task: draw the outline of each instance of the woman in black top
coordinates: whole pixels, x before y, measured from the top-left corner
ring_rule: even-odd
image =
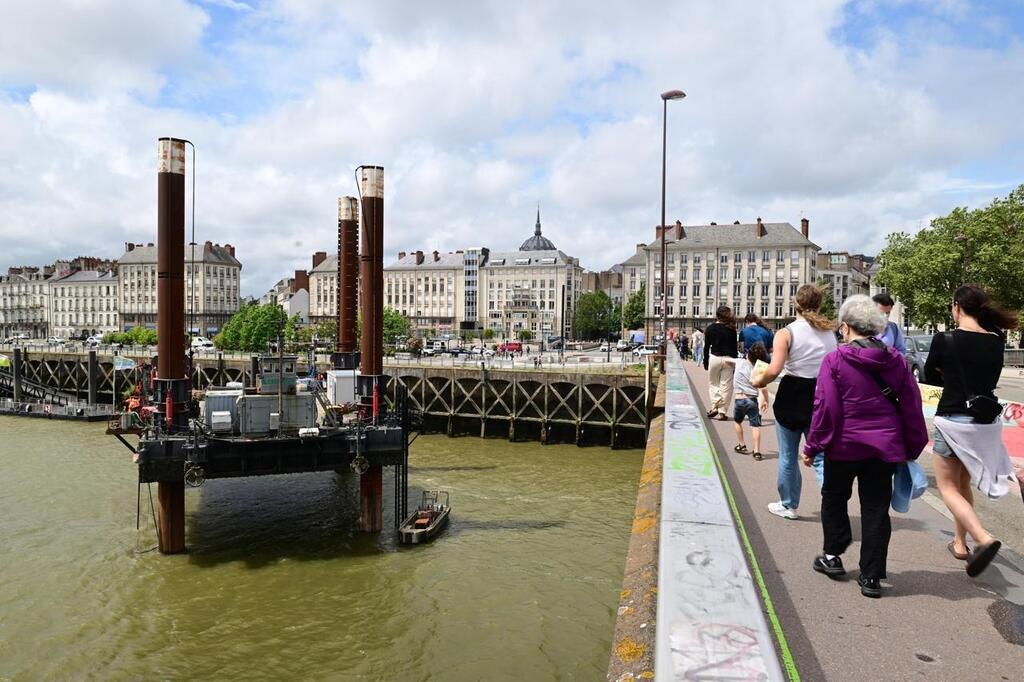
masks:
[[[736,321],[729,306],[721,305],[716,312],[716,321],[706,328],[704,338],[706,351],[703,362],[704,368],[708,370],[710,401],[708,417],[722,421],[729,420],[725,410],[733,395],[733,375],[738,351]]]
[[[961,436],[968,446],[972,443],[972,433],[978,434],[987,427],[968,413],[968,399],[978,396],[993,399],[1003,364],[1003,341],[1001,330],[1017,328],[1017,317],[994,306],[984,289],[974,285],[964,285],[955,291],[951,314],[956,328],[951,332],[934,334],[924,370],[926,383],[943,387],[936,414],[940,421],[965,432]],[[984,570],[998,552],[1000,545],[983,527],[973,507],[972,476],[959,457],[968,456],[964,449],[959,456],[937,427],[933,432],[933,449],[937,486],[944,502],[955,519],[955,534],[947,549],[957,558],[968,561],[967,572],[972,578]],[[967,532],[979,543],[973,553],[967,544]]]

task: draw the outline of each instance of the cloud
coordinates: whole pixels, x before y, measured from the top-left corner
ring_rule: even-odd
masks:
[[[885,12],[870,4],[814,3],[671,3],[650,10],[610,2],[526,3],[338,3],[322,0],[240,3],[233,0],[205,0],[198,4],[97,2],[87,12],[77,3],[36,12],[14,7],[23,30],[0,35],[0,226],[5,248],[0,267],[83,254],[118,256],[122,241],[155,241],[155,140],[164,135],[187,137],[197,145],[197,237],[235,244],[243,262],[243,292],[255,295],[335,242],[336,196],[356,194],[352,170],[361,163],[386,166],[387,253],[484,245],[496,250],[514,249],[531,232],[539,200],[545,235],[590,268],[603,268],[628,257],[660,219],[662,90],[681,87],[689,97],[668,104],[668,217],[689,223],[812,218],[812,235],[823,247],[874,251],[892,229],[911,229],[959,204],[985,202],[1022,176],[1024,142],[1017,120],[1024,93],[1008,85],[1024,80],[1024,47],[1011,39],[991,48],[918,34],[911,48],[899,37]],[[965,16],[959,3],[946,3],[941,22]]]

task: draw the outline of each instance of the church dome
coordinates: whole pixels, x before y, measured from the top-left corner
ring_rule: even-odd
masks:
[[[547,238],[542,235],[541,230],[541,225],[539,211],[538,207],[536,224],[534,234],[522,243],[519,249],[521,251],[551,251],[556,250],[555,245]]]

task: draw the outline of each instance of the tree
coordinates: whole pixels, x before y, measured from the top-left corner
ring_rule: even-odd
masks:
[[[250,352],[257,352],[265,350],[269,342],[276,339],[279,330],[287,321],[286,315],[280,307],[274,304],[259,305],[251,304],[244,307],[230,319],[223,329],[213,340],[217,347],[224,350],[238,350]]]
[[[534,337],[533,331],[523,329],[518,332],[518,340],[525,342],[531,341]]]
[[[392,343],[397,339],[405,339],[410,336],[412,325],[409,319],[396,310],[389,307],[385,307],[383,313],[383,338],[385,343]]]
[[[483,338],[487,340],[492,340],[495,336],[495,330],[492,328],[488,328],[483,331]]]
[[[829,319],[836,319],[837,311],[833,291],[831,284],[823,280],[817,280],[816,285],[822,294],[822,302],[818,312]]]
[[[614,305],[608,294],[601,290],[585,293],[578,300],[575,311],[574,330],[577,336],[589,339],[606,337],[616,320],[614,313]]]
[[[300,341],[300,337],[299,333],[302,328],[301,318],[299,313],[295,313],[286,319],[284,331],[284,336],[287,341],[294,343]]]
[[[981,283],[999,304],[1014,310],[1024,308],[1024,201],[1024,184],[1002,199],[996,199],[987,207],[971,210],[965,207],[957,207],[947,215],[932,220],[930,226],[913,235],[903,232],[889,234],[887,245],[879,255],[881,266],[876,280],[905,305],[915,326],[950,322],[950,304],[954,290],[963,283]]]
[[[641,283],[640,289],[629,296],[621,312],[621,325],[630,330],[641,329],[644,327],[644,322],[646,306],[645,284]]]

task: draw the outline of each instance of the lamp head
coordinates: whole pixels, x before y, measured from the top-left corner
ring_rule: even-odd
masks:
[[[661,94],[661,98],[664,100],[675,100],[685,98],[686,94],[680,90],[671,90]]]

